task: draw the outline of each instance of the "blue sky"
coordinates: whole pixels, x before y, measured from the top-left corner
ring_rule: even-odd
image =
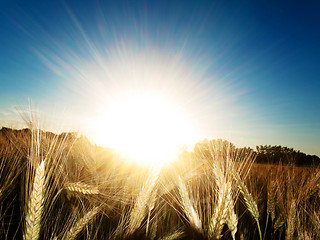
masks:
[[[16,106],[27,105],[29,97],[51,125],[60,122],[71,128],[84,129],[88,117],[95,114],[92,109],[94,86],[106,86],[103,92],[98,92],[100,101],[104,94],[108,95],[115,87],[131,85],[130,80],[115,83],[109,88],[108,78],[97,79],[99,75],[95,75],[95,80],[90,79],[87,74],[89,66],[91,71],[102,62],[107,69],[113,58],[125,62],[141,53],[154,59],[153,51],[163,63],[177,58],[183,63],[176,65],[186,70],[186,80],[180,79],[173,84],[166,82],[163,88],[169,89],[171,94],[175,96],[191,109],[202,132],[200,137],[213,138],[224,138],[240,146],[253,146],[262,144],[281,145],[295,148],[310,154],[320,155],[320,78],[320,18],[318,12],[320,4],[315,1],[123,1],[2,1],[0,11],[0,125],[15,125],[19,117],[11,110]],[[163,86],[158,82],[153,87]],[[142,82],[149,87],[150,83]]]

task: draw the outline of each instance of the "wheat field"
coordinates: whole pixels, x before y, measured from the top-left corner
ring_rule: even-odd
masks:
[[[293,165],[259,164],[255,163],[255,153],[249,149],[235,150],[227,141],[213,141],[197,147],[191,152],[184,151],[176,162],[162,169],[152,168],[142,168],[126,163],[117,153],[92,145],[83,137],[79,137],[74,134],[63,134],[57,135],[41,130],[39,126],[30,122],[29,129],[19,130],[3,129],[0,141],[0,239],[163,239],[320,239],[320,194],[319,190],[320,170],[316,167],[298,167]]]

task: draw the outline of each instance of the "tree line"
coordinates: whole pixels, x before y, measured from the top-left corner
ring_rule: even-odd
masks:
[[[292,164],[298,166],[316,166],[320,165],[320,160],[319,156],[306,154],[300,151],[293,148],[285,147],[278,145],[264,145],[256,146],[256,149],[246,147],[242,148],[238,148],[232,143],[225,140],[220,139],[208,140],[206,139],[202,141],[197,143],[194,148],[194,153],[199,154],[207,158],[212,156],[212,155],[223,154],[233,153],[236,158],[235,159],[241,160],[241,158],[250,152],[252,152],[256,159],[255,163],[268,164]]]

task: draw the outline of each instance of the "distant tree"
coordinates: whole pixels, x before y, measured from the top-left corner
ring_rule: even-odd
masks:
[[[257,153],[258,153],[257,158],[257,162],[260,163],[266,163],[277,164],[281,163],[283,164],[306,165],[319,165],[320,161],[319,157],[315,156],[307,155],[303,153],[298,150],[294,150],[293,148],[283,147],[279,145],[275,146],[267,145],[261,145],[256,147]]]

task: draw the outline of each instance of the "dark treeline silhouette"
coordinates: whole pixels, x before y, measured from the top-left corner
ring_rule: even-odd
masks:
[[[292,148],[285,147],[279,146],[264,145],[256,146],[256,150],[246,147],[242,148],[238,148],[233,144],[225,140],[220,139],[208,140],[206,139],[197,143],[194,148],[194,153],[202,156],[206,158],[210,158],[214,155],[216,155],[218,150],[220,154],[233,153],[234,159],[243,159],[242,156],[244,156],[250,152],[253,152],[256,159],[255,163],[268,164],[292,164],[298,166],[316,166],[320,165],[320,158],[315,155],[309,155],[299,151]]]
[[[259,163],[264,163],[277,164],[281,163],[286,164],[292,164],[300,166],[304,166],[319,165],[320,163],[320,159],[318,156],[314,155],[308,155],[299,151],[300,150],[294,150],[293,148],[283,147],[279,145],[277,146],[266,145],[262,146],[262,145],[256,147],[257,155],[256,162]]]

